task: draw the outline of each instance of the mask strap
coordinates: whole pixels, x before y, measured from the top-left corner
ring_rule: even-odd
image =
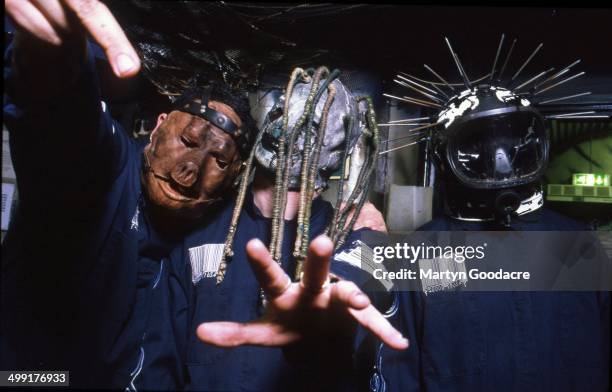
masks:
[[[202,118],[210,122],[227,133],[236,138],[240,137],[240,130],[237,124],[234,123],[229,117],[222,113],[213,109],[208,106],[209,98],[209,94],[208,90],[205,90],[202,95],[200,103],[193,101],[183,106],[177,107],[177,110],[183,111]]]

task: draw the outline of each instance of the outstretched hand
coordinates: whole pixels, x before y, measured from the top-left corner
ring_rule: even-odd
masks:
[[[19,31],[26,34],[30,38],[51,46],[59,47],[73,41],[75,37],[83,37],[86,32],[103,48],[114,72],[119,77],[130,77],[138,73],[140,66],[140,61],[136,52],[125,35],[119,24],[106,6],[98,0],[5,0],[5,9]]]
[[[395,349],[404,349],[408,347],[408,341],[377,311],[368,298],[354,283],[347,281],[329,282],[329,271],[333,245],[329,238],[320,235],[310,244],[308,257],[304,264],[304,272],[300,282],[293,282],[271,255],[263,243],[256,239],[249,241],[247,251],[252,269],[268,299],[265,313],[261,318],[247,323],[225,322],[209,322],[201,324],[197,330],[197,335],[203,342],[222,347],[232,347],[244,345],[275,346],[284,346],[295,342],[307,336],[312,337],[324,333],[347,333],[356,321],[374,334],[389,346]]]

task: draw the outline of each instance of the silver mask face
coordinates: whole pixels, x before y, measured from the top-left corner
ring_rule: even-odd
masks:
[[[340,167],[346,139],[347,126],[350,126],[349,133],[349,141],[351,149],[361,132],[365,110],[360,113],[359,106],[354,97],[339,80],[335,79],[331,84],[336,88],[336,95],[330,108],[318,165],[318,170],[315,182],[315,189],[325,189],[330,175]],[[283,112],[286,98],[283,90],[279,89],[258,91],[256,97],[256,104],[252,106],[252,115],[259,130],[263,129],[261,143],[256,147],[255,156],[256,161],[273,175],[276,168],[278,149],[278,144],[283,124]],[[289,110],[287,139],[295,130],[295,125],[304,113],[306,100],[311,88],[311,83],[297,82],[293,88]],[[300,133],[296,140],[290,162],[291,168],[289,182],[289,190],[296,190],[300,188],[300,171],[303,158],[304,142],[304,133]],[[318,129],[324,105],[328,94],[327,89],[318,101],[314,112],[311,137],[313,143]],[[321,79],[322,84],[326,79]]]
[[[269,250],[274,260],[282,260],[285,215],[289,191],[299,192],[296,221],[297,225],[293,254],[297,261],[295,276],[300,277],[307,253],[310,236],[311,204],[319,191],[326,188],[329,177],[337,169],[342,167],[336,200],[338,205],[325,231],[337,249],[342,245],[367,199],[370,180],[375,168],[379,149],[379,135],[373,102],[369,96],[353,96],[338,79],[340,72],[337,68],[330,72],[326,66],[315,69],[296,68],[292,71],[286,90],[279,88],[262,90],[251,96],[251,113],[259,132],[241,179],[232,221],[225,244],[222,259],[218,269],[217,283],[221,282],[225,274],[227,259],[233,255],[232,247],[235,231],[251,177],[251,170],[262,170],[264,175],[274,182]],[[346,164],[350,157],[350,165]]]

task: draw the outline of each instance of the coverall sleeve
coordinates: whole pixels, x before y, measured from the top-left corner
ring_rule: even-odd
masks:
[[[368,386],[371,391],[420,391],[420,355],[418,338],[420,306],[419,293],[397,290],[391,281],[384,279],[377,279],[374,270],[391,270],[394,266],[374,261],[373,250],[377,245],[388,245],[386,234],[365,228],[350,233],[343,246],[335,252],[331,271],[343,279],[354,281],[371,299],[373,304],[389,321],[393,326],[409,339],[410,345],[407,350],[397,351],[388,347],[368,331],[359,325],[355,336],[353,352],[358,386]]]
[[[87,42],[86,59],[68,72],[61,72],[57,75],[52,74],[47,64],[40,64],[40,73],[49,72],[48,78],[61,78],[61,89],[53,93],[41,93],[19,69],[19,49],[12,44],[6,49],[4,72],[5,91],[4,100],[4,120],[9,132],[12,159],[17,178],[21,209],[44,211],[48,208],[77,211],[82,211],[92,207],[92,203],[101,198],[127,161],[130,138],[110,116],[105,104],[101,100],[93,53],[92,44]]]
[[[391,293],[393,284],[389,281],[375,278],[373,273],[377,269],[386,269],[382,263],[376,263],[373,258],[372,250],[379,242],[384,241],[385,234],[367,228],[363,228],[349,233],[343,245],[334,252],[331,267],[331,272],[342,279],[352,281],[362,290],[367,293],[370,297],[374,305],[383,313],[387,311],[392,304],[393,300]]]

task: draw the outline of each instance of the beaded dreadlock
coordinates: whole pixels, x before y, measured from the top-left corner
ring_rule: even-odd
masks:
[[[375,115],[372,99],[368,95],[357,98],[358,103],[365,102],[367,108],[365,129],[360,137],[364,137],[368,151],[366,154],[366,161],[359,173],[355,188],[347,199],[343,208],[341,208],[343,197],[344,180],[346,176],[346,158],[348,155],[348,148],[345,148],[342,164],[341,175],[338,194],[336,204],[334,208],[334,216],[325,233],[332,239],[336,249],[342,246],[350,229],[352,228],[367,198],[370,184],[370,179],[374,169],[379,153],[379,143],[380,137]],[[348,225],[346,225],[346,221],[350,213],[353,203],[357,204],[353,215]]]

